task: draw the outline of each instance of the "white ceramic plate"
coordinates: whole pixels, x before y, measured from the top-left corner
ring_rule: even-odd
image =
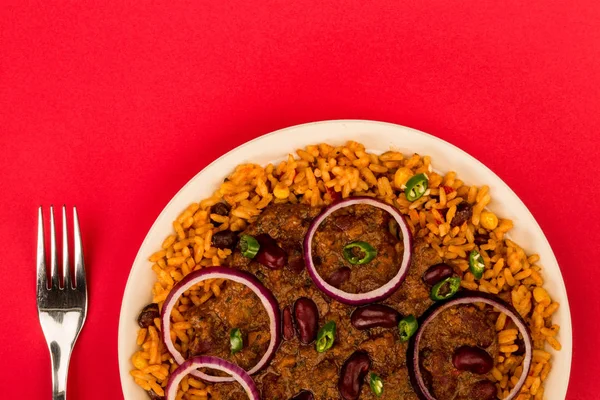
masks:
[[[479,161],[456,147],[435,137],[413,129],[397,125],[372,121],[342,120],[312,123],[286,128],[260,137],[242,145],[219,158],[196,175],[177,193],[160,214],[144,240],[133,264],[124,294],[120,316],[118,345],[119,365],[123,393],[126,400],[148,400],[146,393],[135,384],[129,373],[132,367],[130,357],[136,350],[137,316],[142,307],[151,302],[151,290],[155,277],[147,258],[160,247],[163,240],[172,230],[172,222],[190,203],[210,196],[226,176],[240,163],[251,162],[264,165],[284,159],[288,154],[307,145],[323,142],[341,145],[348,140],[361,141],[370,151],[383,152],[392,147],[405,153],[417,153],[431,156],[434,167],[440,171],[456,171],[462,180],[470,184],[489,185],[493,200],[489,208],[498,214],[514,221],[511,237],[528,251],[540,254],[546,280],[546,288],[553,298],[561,304],[554,320],[561,326],[559,339],[563,347],[561,351],[555,353],[552,371],[546,382],[546,400],[561,400],[565,398],[569,379],[572,353],[572,326],[567,296],[562,276],[554,254],[544,234],[530,212],[514,192],[497,176]]]

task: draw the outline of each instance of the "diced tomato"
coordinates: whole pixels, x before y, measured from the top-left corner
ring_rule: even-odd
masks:
[[[453,192],[454,190],[455,189],[449,186],[442,186],[442,187],[447,195],[448,194],[449,194]]]
[[[446,215],[447,211],[447,209],[445,208],[443,209],[441,209],[437,210],[439,214],[443,217]],[[435,221],[437,225],[441,225],[443,221],[444,220],[439,220],[438,218],[434,218]],[[435,213],[434,216],[436,216]]]
[[[333,202],[340,200],[342,196],[340,192],[336,192],[333,187],[327,187],[327,192],[330,196],[331,197]]]

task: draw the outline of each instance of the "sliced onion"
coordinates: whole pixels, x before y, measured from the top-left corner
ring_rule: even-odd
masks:
[[[516,397],[523,386],[526,380],[532,362],[533,344],[530,332],[524,320],[513,307],[495,296],[486,293],[469,291],[464,291],[453,298],[445,302],[438,302],[428,309],[420,318],[420,326],[419,330],[409,345],[407,353],[407,364],[411,383],[418,396],[423,400],[438,400],[430,392],[424,381],[421,369],[419,349],[423,333],[429,324],[446,309],[462,304],[485,303],[495,308],[502,313],[506,314],[516,325],[523,338],[525,349],[525,353],[523,361],[523,371],[516,385],[504,400],[510,400]]]
[[[175,347],[170,334],[171,321],[170,315],[178,299],[182,294],[193,286],[207,279],[225,279],[240,283],[250,288],[258,297],[262,303],[269,317],[270,322],[269,326],[271,338],[269,346],[263,356],[254,367],[247,372],[250,376],[265,367],[272,360],[281,341],[281,317],[277,300],[269,290],[253,275],[247,272],[227,267],[218,267],[209,267],[189,274],[174,286],[164,302],[161,313],[161,334],[167,349],[177,364],[183,364],[185,359]],[[191,374],[209,382],[229,382],[235,379],[231,377],[219,377],[208,375],[200,371],[192,371]]]
[[[218,357],[208,356],[197,356],[189,359],[181,364],[170,376],[166,388],[166,400],[175,400],[177,395],[179,384],[186,375],[193,373],[199,368],[208,368],[222,371],[230,375],[232,381],[235,380],[243,387],[250,400],[260,400],[260,394],[254,382],[248,373],[238,366]]]
[[[412,256],[412,236],[409,228],[403,217],[397,209],[390,205],[382,201],[368,197],[353,197],[334,203],[325,209],[312,221],[304,241],[304,259],[309,274],[317,287],[332,298],[349,305],[361,305],[375,302],[387,298],[399,288],[407,274],[410,264]],[[366,204],[383,210],[389,213],[395,220],[398,224],[402,233],[404,249],[402,261],[397,274],[389,281],[377,289],[363,293],[351,293],[343,291],[333,286],[324,280],[317,272],[312,256],[312,244],[315,233],[326,218],[336,211],[356,204]]]

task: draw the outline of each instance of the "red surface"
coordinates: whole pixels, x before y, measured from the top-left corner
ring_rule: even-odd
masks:
[[[3,277],[1,325],[2,398],[47,399],[50,394],[50,361],[36,315],[34,279],[35,214],[38,204],[76,204],[80,210],[90,282],[90,312],[71,363],[70,399],[122,399],[117,366],[117,325],[121,298],[131,263],[149,227],[164,205],[188,179],[219,155],[260,134],[297,123],[334,118],[367,118],[399,123],[427,131],[465,149],[493,169],[520,195],[544,229],[562,267],[572,307],[574,326],[574,354],[569,399],[596,399],[600,372],[598,283],[600,279],[599,189],[597,160],[600,125],[600,5],[596,0],[565,1],[379,1],[265,0],[256,2],[232,0],[173,2],[73,2],[59,6],[43,2],[27,7],[20,1],[0,6],[0,226]]]

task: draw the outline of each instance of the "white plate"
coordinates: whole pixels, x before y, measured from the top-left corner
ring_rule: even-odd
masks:
[[[434,167],[440,171],[456,171],[461,179],[470,184],[488,184],[494,201],[488,206],[497,214],[515,221],[511,237],[528,251],[540,254],[546,280],[545,287],[554,299],[561,304],[554,321],[561,326],[559,337],[563,350],[554,354],[553,368],[546,382],[546,400],[561,400],[565,398],[569,379],[572,353],[572,325],[567,296],[562,276],[554,254],[544,234],[530,212],[514,192],[497,176],[479,161],[456,147],[435,137],[413,129],[397,125],[372,121],[342,120],[312,123],[287,128],[260,137],[242,145],[219,158],[191,179],[170,201],[154,223],[143,242],[132,267],[124,294],[120,316],[118,346],[119,364],[123,394],[126,400],[148,400],[146,393],[135,384],[129,373],[132,367],[130,357],[136,350],[137,316],[142,307],[151,302],[151,290],[155,277],[147,258],[160,247],[163,240],[172,230],[172,222],[190,203],[210,196],[226,176],[240,163],[251,162],[265,165],[285,158],[299,148],[322,142],[342,144],[348,140],[354,140],[362,143],[371,151],[384,152],[392,147],[405,153],[417,153],[431,156]]]

